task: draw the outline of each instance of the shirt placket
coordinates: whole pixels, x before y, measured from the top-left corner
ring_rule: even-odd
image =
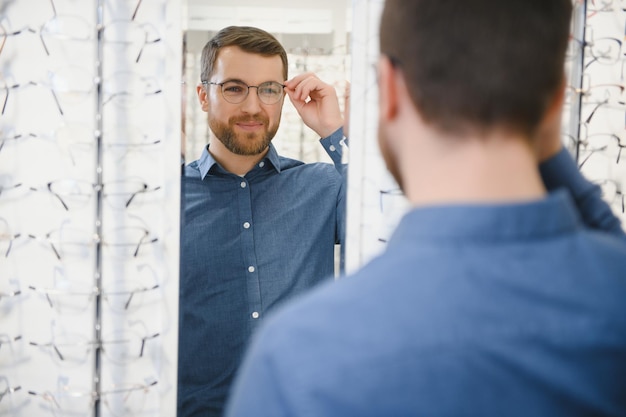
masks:
[[[262,311],[260,284],[259,275],[257,265],[258,265],[254,243],[254,226],[252,214],[252,202],[250,184],[245,178],[241,178],[238,185],[240,230],[241,235],[243,263],[244,273],[246,277],[248,301],[248,313],[251,320],[255,321],[259,318]]]

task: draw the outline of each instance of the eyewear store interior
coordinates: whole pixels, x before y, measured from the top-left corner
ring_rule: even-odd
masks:
[[[378,253],[406,207],[403,197],[385,170],[376,145],[377,98],[376,79],[372,66],[377,56],[377,24],[383,0],[266,1],[261,8],[256,1],[142,0],[4,0],[0,5],[0,309],[0,415],[25,416],[101,415],[106,416],[173,416],[176,412],[180,171],[181,154],[186,163],[196,159],[209,139],[206,118],[196,100],[200,49],[216,30],[231,24],[258,26],[275,34],[289,52],[290,76],[311,70],[336,87],[343,107],[347,83],[350,79],[350,143],[346,267],[349,272]],[[624,55],[621,42],[626,15],[617,0],[577,1],[567,65],[570,84],[563,120],[563,141],[577,158],[580,169],[600,186],[616,214],[625,220],[622,186],[626,181],[626,164],[620,153],[626,145],[624,134]],[[281,125],[274,142],[280,154],[309,162],[327,159],[314,133],[304,126],[287,99]]]

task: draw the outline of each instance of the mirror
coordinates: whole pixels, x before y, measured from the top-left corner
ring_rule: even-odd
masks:
[[[178,402],[180,416],[205,414],[210,409],[219,413],[250,336],[267,312],[292,295],[305,291],[323,279],[332,279],[333,268],[336,275],[341,263],[340,249],[336,243],[342,231],[344,220],[342,210],[345,199],[345,166],[339,162],[335,167],[315,132],[304,124],[289,98],[285,98],[279,128],[272,142],[279,156],[306,162],[328,162],[329,166],[301,166],[284,159],[277,163],[273,153],[269,156],[271,164],[255,161],[249,174],[241,178],[221,171],[213,164],[211,175],[205,176],[207,164],[185,168],[182,187],[183,199],[181,238],[181,289]],[[186,165],[198,160],[211,139],[207,116],[198,100],[196,89],[200,81],[200,63],[203,46],[220,30],[228,26],[254,26],[273,34],[288,52],[288,78],[307,72],[313,72],[324,82],[335,87],[341,108],[345,109],[346,86],[350,75],[350,0],[321,0],[317,1],[269,0],[260,7],[254,0],[222,0],[218,1],[186,0],[187,15],[183,46],[182,159]],[[266,71],[246,64],[244,73],[256,78],[255,71]],[[332,151],[342,144],[339,136],[327,148]],[[214,141],[210,149],[220,149]]]
[[[210,135],[205,114],[197,102],[196,87],[200,80],[199,72],[201,51],[206,42],[219,30],[230,25],[256,26],[273,34],[287,50],[289,62],[289,78],[301,73],[310,71],[315,73],[324,81],[336,87],[342,109],[345,103],[347,81],[350,75],[350,70],[351,0],[319,0],[315,1],[273,0],[267,1],[261,6],[255,0],[224,0],[207,2],[202,0],[187,0],[183,58],[183,103],[182,108],[183,144],[182,152],[185,163],[196,160],[209,141]],[[317,135],[304,125],[290,101],[286,98],[280,127],[272,143],[281,155],[306,162],[331,161],[319,144]]]

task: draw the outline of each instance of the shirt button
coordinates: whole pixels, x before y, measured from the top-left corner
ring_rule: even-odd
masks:
[[[266,162],[262,161],[259,163],[259,167],[262,167],[260,168],[264,167],[265,163]]]
[[[334,145],[330,145],[329,149],[331,150],[329,151],[336,151],[336,149]]]
[[[249,229],[250,228],[250,224],[249,222],[245,222],[244,221],[243,226],[245,229]]]
[[[245,181],[242,181],[240,184],[241,188],[246,188],[247,185]]]
[[[259,313],[255,311],[255,312],[252,313],[252,318],[257,319],[259,317]]]
[[[249,266],[248,269],[248,271],[252,273],[253,272],[255,271],[255,267],[253,266]]]

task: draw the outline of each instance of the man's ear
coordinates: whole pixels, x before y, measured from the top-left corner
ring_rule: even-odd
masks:
[[[390,59],[386,56],[382,55],[379,60],[378,65],[379,108],[379,116],[381,121],[389,121],[395,118],[398,112],[398,88],[396,75],[396,71]]]
[[[202,109],[204,112],[208,112],[208,97],[206,89],[203,84],[198,84],[196,88],[198,99]]]
[[[559,87],[553,96],[552,96],[544,114],[544,119],[550,120],[557,119],[561,119],[562,111],[565,100],[567,85],[565,77],[563,79]]]
[[[563,81],[550,99],[542,118],[538,126],[533,142],[536,154],[540,162],[549,158],[559,152],[562,147],[561,130],[561,119],[566,90],[566,82],[564,77]]]

